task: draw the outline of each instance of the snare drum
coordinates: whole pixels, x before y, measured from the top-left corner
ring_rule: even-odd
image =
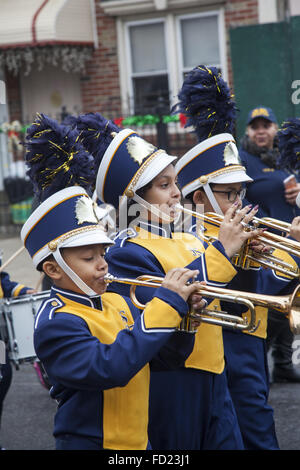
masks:
[[[0,322],[2,334],[7,343],[11,359],[15,364],[17,366],[21,360],[35,358],[36,354],[34,348],[33,341],[34,325],[35,317],[42,302],[49,297],[51,291],[45,291],[40,293],[21,296],[16,298],[2,299],[2,302],[0,316]]]

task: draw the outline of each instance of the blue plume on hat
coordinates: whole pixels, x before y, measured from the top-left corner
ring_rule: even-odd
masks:
[[[80,136],[80,140],[89,153],[92,154],[95,160],[96,171],[98,169],[103,156],[107,148],[112,141],[116,133],[120,132],[121,129],[111,121],[106,119],[99,113],[89,113],[87,114],[78,116],[76,120],[76,127]]]
[[[279,167],[285,169],[289,171],[296,172],[300,170],[300,118],[292,118],[286,120],[282,125],[277,134],[278,138],[279,158],[278,156],[277,164]]]
[[[200,142],[214,135],[226,132],[233,134],[237,110],[233,97],[227,84],[222,78],[220,73],[217,68],[213,67],[209,68],[203,65],[199,65],[187,74],[181,89],[178,95],[179,101],[173,108],[172,112],[182,113],[188,118],[185,127],[192,126],[194,129],[199,142]]]
[[[74,128],[76,127],[76,125],[77,117],[69,114],[65,116],[61,123],[62,125],[67,126]]]
[[[43,114],[37,114],[36,120],[27,130],[25,144],[26,150],[25,159],[28,169],[27,173],[33,184],[35,192],[41,202],[56,192],[70,186],[78,185],[84,188],[87,192],[91,194],[93,190],[95,182],[95,176],[94,159],[82,145],[79,140],[79,136],[77,130],[67,126],[61,125],[56,121]]]

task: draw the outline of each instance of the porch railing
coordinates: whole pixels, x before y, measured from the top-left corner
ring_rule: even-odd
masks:
[[[12,133],[2,131],[0,123],[0,232],[0,237],[3,236],[19,233],[21,226],[29,215],[31,199],[27,191],[24,195],[24,200],[13,200],[12,195],[9,190],[7,182],[10,179],[18,178],[25,179],[26,171],[24,160],[24,152],[18,146],[16,149],[17,141],[16,136]],[[197,143],[194,134],[184,127],[185,123],[181,116],[173,117],[164,112],[157,114],[151,114],[136,116],[129,115],[117,116],[109,116],[119,127],[128,127],[134,130],[140,135],[151,143],[173,155],[180,157],[189,149]],[[23,140],[26,130],[26,124],[22,124],[16,134],[19,140]],[[68,114],[64,109],[60,116],[62,118]],[[57,119],[59,116],[52,116]]]

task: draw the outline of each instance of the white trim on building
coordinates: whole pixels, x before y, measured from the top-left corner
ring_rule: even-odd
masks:
[[[11,47],[20,47],[50,44],[70,43],[86,45],[87,44],[97,45],[97,41],[95,28],[93,24],[93,4],[94,0],[86,2],[86,0],[54,0],[42,2],[39,0],[26,0],[26,6],[24,7],[24,0],[14,0],[13,7],[11,0],[1,0],[0,29],[1,33],[0,38],[0,47],[4,48]]]
[[[114,16],[119,16],[136,14],[140,14],[158,11],[164,11],[181,8],[204,7],[208,8],[211,7],[215,8],[218,5],[223,5],[227,2],[224,0],[109,0],[101,1],[101,6],[106,14]]]

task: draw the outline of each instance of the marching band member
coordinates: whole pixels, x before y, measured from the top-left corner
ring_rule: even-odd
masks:
[[[242,217],[250,221],[255,212],[246,208],[238,215],[234,204],[230,209],[220,230],[219,240],[208,246],[196,236],[188,233],[173,233],[172,222],[175,216],[175,207],[181,196],[177,186],[173,163],[175,158],[156,148],[129,129],[120,130],[97,113],[80,116],[77,121],[77,128],[84,146],[94,155],[98,169],[96,188],[99,199],[118,208],[120,221],[131,213],[134,201],[139,204],[140,218],[121,230],[115,240],[115,245],[108,250],[106,257],[112,274],[118,277],[137,277],[143,274],[161,276],[174,266],[200,270],[197,279],[213,286],[224,286],[233,278],[236,272],[229,259],[250,235],[241,232],[239,223]],[[234,410],[228,392],[224,370],[224,357],[221,327],[203,323],[197,330],[194,349],[182,368],[172,371],[152,371],[151,378],[149,434],[153,449],[242,449],[243,445]],[[152,299],[153,291],[147,287],[136,289],[138,300],[144,303]],[[124,294],[128,293],[128,285],[112,284],[113,291]]]
[[[249,112],[248,122],[246,131],[248,135],[242,139],[240,155],[248,173],[255,175],[254,183],[247,189],[247,200],[255,195],[263,214],[258,217],[270,217],[291,223],[294,218],[300,215],[300,211],[296,204],[296,197],[300,190],[299,175],[297,175],[299,167],[298,158],[294,149],[299,137],[299,119],[293,119],[282,124],[274,137],[274,132],[278,128],[275,115],[271,109],[261,106]],[[300,382],[300,373],[293,363],[293,349],[294,335],[290,329],[288,319],[280,314],[275,310],[270,309],[268,315],[267,346],[272,356],[272,382]]]
[[[220,111],[212,112],[216,109],[207,98],[209,93],[216,96],[215,101],[226,102],[232,112],[229,93],[224,101],[224,83],[216,69],[198,66],[187,75],[179,96],[180,101],[178,109],[189,117],[188,125],[194,125],[199,143],[184,155],[176,166],[179,183],[184,197],[188,198],[194,205],[202,204],[205,212],[213,212],[225,216],[234,201],[241,209],[246,185],[251,179],[246,173],[241,161],[232,134],[222,132],[220,124]],[[265,342],[267,321],[267,308],[256,307],[258,327],[253,333],[228,330],[223,327],[224,348],[229,389],[235,406],[240,427],[246,449],[279,449],[275,429],[273,411],[268,402],[269,382]],[[289,275],[269,269],[262,269],[257,263],[253,263],[248,270],[238,268],[238,273],[227,286],[228,289],[269,294],[289,293],[294,289],[296,281]],[[204,224],[204,235],[210,239],[218,236],[218,225],[212,221]],[[276,249],[273,255],[287,261],[297,270],[296,261],[286,253]],[[230,313],[247,315],[245,307],[233,303],[230,307]]]
[[[22,295],[34,293],[37,291],[20,283],[15,281],[12,281],[9,274],[3,270],[0,275],[0,298],[5,298],[18,297]],[[12,366],[10,361],[9,348],[6,344],[5,359],[5,363],[0,366],[0,428],[4,401],[7,394],[11,385],[13,373],[12,372]],[[5,340],[8,338],[2,338],[0,333],[0,340]],[[0,445],[0,451],[2,448],[1,443]]]
[[[300,215],[300,212],[296,205],[296,197],[300,190],[300,185],[295,177],[292,184],[285,185],[285,180],[292,174],[297,175],[297,171],[298,167],[296,158],[288,164],[289,159],[286,147],[288,138],[290,148],[293,137],[290,132],[292,123],[297,123],[297,118],[285,124],[278,130],[278,126],[276,117],[272,109],[264,106],[259,106],[248,112],[247,125],[245,133],[241,140],[239,152],[242,163],[246,168],[253,181],[247,188],[247,200],[252,203],[260,205],[258,215],[258,217],[270,217],[291,223],[293,218]],[[296,124],[292,129],[297,132],[294,136],[299,133],[299,129]]]
[[[42,202],[32,214],[22,228],[21,237],[37,269],[45,272],[53,281],[50,298],[45,301],[37,313],[34,334],[34,343],[37,355],[43,364],[52,383],[51,396],[57,400],[58,408],[55,418],[54,432],[57,450],[95,450],[108,449],[121,450],[149,448],[147,429],[149,392],[149,362],[158,354],[158,361],[172,365],[172,360],[184,359],[193,346],[193,335],[187,335],[170,350],[170,342],[165,355],[162,348],[168,339],[172,339],[174,331],[188,311],[187,300],[195,290],[195,284],[188,285],[187,281],[197,275],[197,270],[175,269],[167,273],[160,287],[156,289],[152,300],[141,313],[129,299],[113,293],[106,293],[105,275],[107,271],[107,264],[104,258],[106,247],[113,243],[104,230],[101,221],[101,212],[90,197],[90,182],[94,181],[92,157],[79,144],[76,132],[40,114],[27,133],[27,161],[31,178]],[[202,303],[197,295],[197,305]]]

